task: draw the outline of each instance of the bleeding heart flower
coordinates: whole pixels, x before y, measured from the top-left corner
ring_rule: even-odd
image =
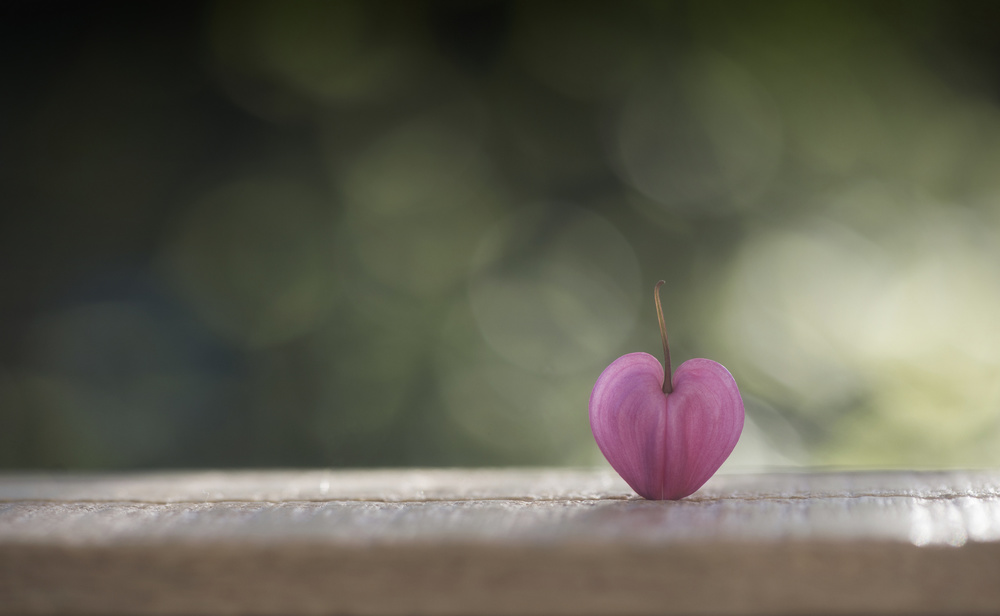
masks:
[[[694,493],[715,473],[732,452],[741,434],[744,422],[744,406],[734,378],[722,364],[706,359],[694,359],[684,362],[672,377],[666,331],[659,296],[659,288],[665,282],[659,281],[653,290],[666,363],[662,366],[652,355],[640,352],[624,355],[607,367],[597,380],[591,395],[589,406],[591,428],[598,446],[610,464],[639,495],[650,500],[677,500]]]

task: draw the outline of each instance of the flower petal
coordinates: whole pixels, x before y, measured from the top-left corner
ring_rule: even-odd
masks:
[[[664,436],[667,425],[667,397],[662,393],[663,367],[653,356],[641,352],[624,355],[607,367],[597,380],[590,399],[589,409],[591,428],[600,449],[610,464],[637,493],[647,499],[663,499],[666,440]]]
[[[673,375],[674,392],[667,396],[666,447],[663,498],[678,499],[694,493],[715,473],[732,452],[741,434],[744,423],[744,405],[734,378],[723,365],[707,359],[692,359],[682,364]]]

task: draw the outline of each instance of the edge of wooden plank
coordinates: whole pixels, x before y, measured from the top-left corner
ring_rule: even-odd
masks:
[[[558,549],[470,545],[351,548],[324,546],[166,546],[154,552],[135,546],[100,547],[6,546],[0,549],[0,613],[210,614],[309,614],[332,613],[381,614],[590,614],[905,613],[994,613],[1000,605],[1000,545],[971,543],[961,547],[920,547],[896,543],[785,542],[777,544],[731,544],[679,546],[667,552],[633,547],[610,551],[584,546],[565,546]]]

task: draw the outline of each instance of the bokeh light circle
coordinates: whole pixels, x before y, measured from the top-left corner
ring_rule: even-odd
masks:
[[[340,293],[336,264],[334,221],[328,200],[299,182],[281,179],[258,178],[226,184],[192,204],[167,242],[160,259],[167,278],[205,321],[218,332],[249,346],[263,346],[283,342],[312,330],[323,320],[337,301]]]
[[[613,353],[631,333],[637,317],[640,279],[638,262],[630,243],[605,219],[583,208],[541,205],[524,209],[501,222],[483,238],[477,253],[477,273],[469,288],[469,300],[477,323],[488,345],[507,360],[527,370],[550,374],[567,374],[596,365]]]

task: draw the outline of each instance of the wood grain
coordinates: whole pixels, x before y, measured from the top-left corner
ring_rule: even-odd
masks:
[[[560,470],[418,470],[414,471],[215,472],[101,475],[0,475],[0,613],[213,614],[597,614],[1000,613],[1000,472],[797,473],[717,476],[698,494],[679,502],[641,501],[611,472]]]

